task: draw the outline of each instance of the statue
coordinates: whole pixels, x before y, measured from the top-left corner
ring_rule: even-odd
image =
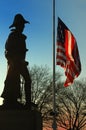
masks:
[[[27,37],[22,33],[24,29],[26,23],[28,23],[30,24],[28,20],[27,22],[21,14],[16,14],[14,18],[13,24],[9,27],[11,30],[11,32],[8,37],[5,46],[5,56],[7,60],[7,72],[6,79],[4,84],[5,84],[3,91],[1,95],[4,99],[3,107],[4,106],[8,108],[13,108],[17,107],[22,106],[17,100],[19,98],[21,98],[20,87],[20,75],[24,78],[25,82],[24,88],[25,90],[26,101],[25,108],[31,109],[31,80],[28,68],[27,67],[28,63],[29,62],[25,61],[26,53],[28,50],[26,47],[26,43],[25,41]]]

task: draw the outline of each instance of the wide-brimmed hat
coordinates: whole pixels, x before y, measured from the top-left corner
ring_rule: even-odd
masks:
[[[9,25],[9,28],[16,27],[16,25],[20,25],[22,22],[24,24],[29,23],[30,25],[30,22],[24,19],[24,17],[20,14],[16,14],[14,18],[13,23],[10,27]]]

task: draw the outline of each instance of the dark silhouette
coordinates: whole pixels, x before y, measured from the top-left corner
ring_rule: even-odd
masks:
[[[21,104],[16,100],[19,98],[21,98],[20,87],[20,75],[22,75],[25,81],[25,85],[24,85],[26,100],[25,108],[31,108],[31,80],[28,69],[27,68],[28,63],[29,62],[25,61],[26,53],[28,50],[26,47],[26,43],[25,41],[27,37],[23,34],[22,33],[26,23],[30,23],[29,22],[28,20],[27,22],[21,14],[16,14],[18,15],[15,15],[13,23],[9,28],[11,29],[11,33],[9,35],[5,45],[5,56],[7,60],[8,67],[7,74],[6,78],[5,83],[4,89],[1,96],[5,99],[4,100],[3,106],[7,107],[7,108],[21,107]]]

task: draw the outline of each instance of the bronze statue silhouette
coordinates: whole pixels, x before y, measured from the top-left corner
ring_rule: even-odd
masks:
[[[21,74],[25,81],[24,89],[25,89],[26,102],[25,107],[30,109],[31,107],[31,80],[28,68],[27,69],[28,62],[25,61],[26,53],[29,50],[26,47],[26,39],[27,37],[22,33],[24,29],[26,23],[30,23],[29,22],[28,20],[27,22],[21,14],[16,14],[14,18],[13,24],[9,27],[11,30],[11,32],[8,37],[6,41],[5,48],[5,56],[7,60],[7,64],[8,66],[6,78],[4,85],[5,84],[1,97],[5,98],[4,99],[4,101],[3,105],[9,108],[10,107],[15,107],[20,105],[20,103],[16,100],[19,98],[21,98],[20,87],[20,76]]]

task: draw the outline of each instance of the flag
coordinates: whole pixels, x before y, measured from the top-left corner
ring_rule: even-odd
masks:
[[[74,36],[68,28],[59,17],[58,19],[57,35],[57,48],[56,52],[57,50],[56,59],[56,64],[59,65],[64,68],[65,72],[66,80],[64,84],[65,88],[66,87],[72,84],[75,78],[78,77],[81,71],[81,65],[79,53],[77,44],[76,40]]]

